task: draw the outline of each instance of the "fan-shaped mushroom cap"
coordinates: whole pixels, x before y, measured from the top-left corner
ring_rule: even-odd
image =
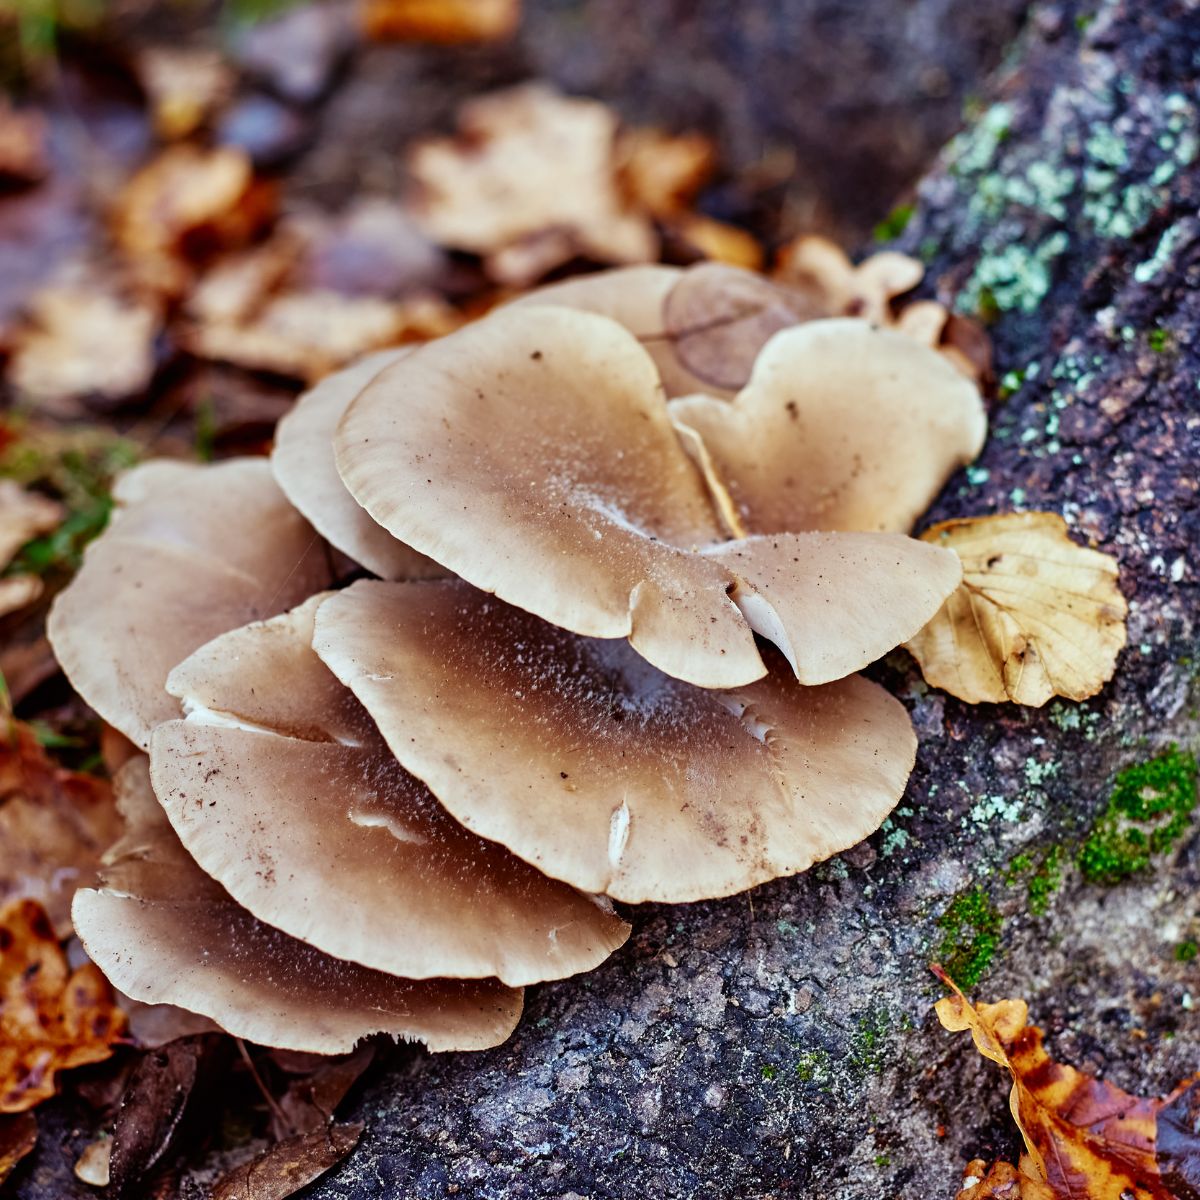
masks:
[[[331,582],[326,547],[280,492],[264,459],[237,459],[209,466],[160,461],[140,466],[123,475],[113,490],[117,506],[109,526],[86,552],[82,569],[56,600],[49,617],[48,633],[59,661],[75,689],[104,719],[144,749],[155,725],[178,714],[178,705],[163,687],[170,669],[189,653],[218,634],[292,606]]]
[[[906,531],[929,505],[952,472],[979,453],[986,431],[986,418],[978,389],[939,354],[901,334],[849,318],[811,322],[775,335],[759,356],[749,383],[732,404],[699,396],[670,402],[675,422],[700,436],[719,484],[727,489],[748,532],[756,533],[809,530]]]
[[[166,722],[154,732],[151,761],[154,787],[177,833],[198,863],[256,917],[339,958],[408,978],[496,976],[514,987],[593,969],[628,937],[628,927],[607,906],[544,876],[494,842],[484,842],[451,819],[425,787],[398,764],[361,704],[326,668],[311,648],[314,613],[328,592],[281,616],[223,635],[200,649],[172,672],[167,688],[182,699],[188,719]]]
[[[924,549],[859,544],[847,553],[821,550],[829,587],[821,596],[798,578],[815,546],[774,538],[737,557],[738,544],[726,542],[701,478],[670,423],[652,363],[630,334],[608,318],[567,309],[528,307],[496,314],[393,365],[376,378],[349,408],[338,435],[338,465],[352,493],[381,525],[473,584],[565,628],[592,637],[625,638],[653,665],[678,678],[705,687],[743,686],[766,672],[751,630],[766,631],[739,603],[763,579],[772,590],[775,615],[798,622],[789,644],[811,639],[829,613],[813,663],[841,637],[856,669],[872,660],[855,658],[866,644],[881,655],[930,618],[958,581],[958,564],[946,553],[926,579],[912,565],[936,562]],[[874,588],[895,608],[872,629],[859,633],[827,601],[861,585],[863,565],[875,564]],[[795,576],[796,596],[785,596],[788,572]]]
[[[482,1049],[503,1043],[519,1019],[522,994],[493,981],[405,980],[337,960],[260,922],[239,906],[187,856],[154,798],[144,756],[127,763],[118,776],[130,829],[109,854],[103,887],[76,892],[72,919],[88,953],[116,986],[137,1001],[172,1004],[211,1018],[231,1034],[270,1046],[317,1053],[344,1053],[362,1038],[378,1032],[424,1042],[431,1050]]]
[[[328,377],[299,398],[294,408],[278,423],[271,464],[277,483],[294,506],[332,546],[380,577],[392,579],[444,578],[445,570],[396,539],[374,521],[349,494],[335,467],[332,444],[336,427],[350,402],[380,371],[411,352],[416,347],[406,346],[375,353]]]
[[[331,597],[318,609],[314,649],[369,710],[398,760],[426,783],[458,819],[482,836],[499,841],[549,875],[629,902],[694,900],[733,893],[780,875],[791,874],[855,843],[878,827],[903,791],[915,755],[915,739],[904,708],[877,685],[856,676],[822,688],[806,689],[778,673],[754,686],[726,693],[697,689],[654,670],[621,642],[585,639],[551,626],[456,581],[409,584],[362,581]]]

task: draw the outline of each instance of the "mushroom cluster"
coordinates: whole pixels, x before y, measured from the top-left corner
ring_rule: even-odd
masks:
[[[958,362],[901,330],[871,320],[765,310],[762,278],[705,266],[624,268],[540,289],[432,342],[378,353],[319,383],[280,424],[273,456],[205,466],[153,461],[122,477],[114,518],[52,610],[49,636],[79,694],[139,748],[116,779],[127,826],[98,887],[77,893],[73,920],[87,950],[118,988],[140,1001],[177,1004],[261,1044],[334,1053],[379,1030],[439,1049],[494,1046],[515,1026],[525,985],[592,969],[630,932],[611,904],[718,898],[806,868],[873,833],[901,796],[915,757],[915,736],[902,704],[856,672],[917,633],[960,583],[957,555],[906,535],[952,471],[978,453],[986,429],[979,389]]]

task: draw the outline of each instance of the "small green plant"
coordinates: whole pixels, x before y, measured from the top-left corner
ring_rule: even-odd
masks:
[[[954,981],[966,992],[976,986],[990,965],[999,946],[1003,923],[1003,918],[985,890],[978,885],[957,894],[936,923],[945,932],[936,950],[937,960]]]
[[[875,242],[887,242],[898,238],[906,229],[915,211],[914,205],[910,203],[898,205],[881,221],[874,227],[873,235]]]

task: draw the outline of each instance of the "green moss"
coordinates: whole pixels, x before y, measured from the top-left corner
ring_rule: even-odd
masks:
[[[831,1061],[829,1053],[820,1047],[816,1049],[802,1052],[797,1062],[796,1072],[801,1082],[812,1083],[819,1087],[825,1087],[831,1080]]]
[[[1161,327],[1156,327],[1150,331],[1146,338],[1150,349],[1156,353],[1163,353],[1169,348],[1170,342],[1170,336],[1168,331]]]
[[[1196,803],[1197,765],[1195,755],[1173,746],[1147,762],[1129,766],[1117,775],[1107,808],[1078,852],[1077,862],[1083,876],[1091,883],[1115,884],[1148,867],[1153,856],[1169,849],[1188,830]]]
[[[1062,884],[1062,870],[1063,848],[1058,845],[1052,845],[1041,860],[1029,881],[1027,890],[1029,911],[1035,915],[1041,916],[1046,913],[1050,898]]]
[[[884,1044],[892,1024],[890,1014],[883,1008],[871,1009],[859,1018],[856,1027],[855,1036],[848,1059],[848,1066],[864,1073],[877,1073],[885,1066],[887,1057],[884,1050]]]
[[[886,1154],[876,1154],[874,1161],[877,1168],[885,1168],[891,1165],[890,1157]]]
[[[878,242],[886,242],[896,239],[903,233],[910,221],[915,211],[914,205],[910,203],[897,206],[881,221],[874,227],[873,234],[874,240]]]
[[[987,892],[979,885],[956,894],[936,924],[944,933],[936,952],[937,959],[953,980],[966,991],[976,986],[990,965],[1000,944],[1003,919]]]
[[[1176,946],[1174,954],[1175,959],[1180,962],[1191,962],[1197,959],[1200,954],[1200,946],[1195,941],[1187,940]]]
[[[765,1064],[761,1068],[761,1076],[763,1081],[773,1081],[776,1077],[776,1069],[773,1065]]]

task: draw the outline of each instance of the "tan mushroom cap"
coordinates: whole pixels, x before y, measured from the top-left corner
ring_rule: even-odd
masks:
[[[858,532],[755,536],[704,551],[707,556],[727,566],[738,580],[731,596],[753,629],[774,644],[788,660],[798,681],[809,686],[831,682],[860,670],[920,631],[962,581],[962,564],[953,553],[929,554],[934,545],[901,535]]]
[[[330,583],[327,548],[279,490],[264,459],[238,459],[207,466],[161,461],[139,466],[122,476],[113,491],[117,506],[108,528],[87,550],[81,570],[54,602],[47,631],[59,661],[75,689],[104,719],[145,750],[156,724],[178,715],[178,704],[164,691],[168,671],[193,650],[220,633],[288,608]]]
[[[514,987],[591,970],[627,939],[629,928],[604,904],[544,876],[500,846],[471,834],[450,817],[424,785],[400,767],[362,706],[311,650],[314,614],[328,592],[279,617],[223,635],[200,649],[171,673],[167,688],[182,700],[189,719],[166,722],[154,732],[151,759],[154,788],[181,840],[200,865],[256,917],[338,958],[407,978],[495,976]]]
[[[933,555],[921,547],[859,542],[847,549],[775,538],[750,548],[727,542],[700,475],[671,424],[651,361],[627,331],[605,317],[565,309],[529,307],[504,311],[385,370],[351,405],[338,434],[338,460],[351,491],[381,525],[471,583],[564,628],[590,637],[626,638],[653,666],[703,688],[743,686],[766,673],[752,632],[781,637],[805,682],[822,683],[841,676],[821,673],[836,661],[851,662],[842,675],[858,669],[919,629],[957,584],[960,570],[952,554]],[[874,608],[877,624],[860,632],[835,605],[866,614],[855,595],[866,573],[884,603]],[[824,591],[802,578],[813,553],[826,573]],[[772,591],[773,625],[761,622],[764,589]]]
[[[682,902],[730,894],[780,875],[792,874],[860,840],[878,827],[901,795],[914,760],[915,740],[905,709],[877,685],[855,676],[821,688],[803,688],[778,670],[759,684],[729,693],[698,689],[656,671],[621,642],[579,638],[455,581],[409,584],[362,581],[328,599],[318,610],[314,648],[370,712],[397,758],[428,785],[458,819],[482,836],[499,841],[549,875],[622,900]]]
[[[720,485],[726,488],[748,533],[812,530],[907,532],[936,496],[952,472],[978,454],[986,433],[986,417],[978,388],[937,353],[903,334],[853,319],[814,321],[776,334],[760,354],[749,383],[732,404],[700,396],[671,401],[672,418],[701,438]]]
[[[350,402],[380,371],[413,351],[413,345],[373,353],[351,366],[334,373],[299,398],[294,408],[278,423],[271,464],[277,483],[294,506],[332,546],[380,577],[391,579],[439,578],[447,573],[439,566],[397,540],[370,518],[350,495],[336,470],[332,446],[335,429]]]
[[[564,308],[526,306],[503,309],[387,368],[353,401],[341,423],[335,447],[339,471],[355,498],[387,531],[475,585],[563,627],[594,637],[628,637],[641,654],[667,672],[705,686],[734,686],[760,677],[764,669],[750,629],[726,595],[727,573],[692,550],[721,541],[723,534],[703,483],[672,429],[653,362],[628,331],[605,317]]]
[[[77,891],[73,907],[74,923],[87,952],[116,986],[133,999],[148,1003],[168,1003],[211,1018],[232,1035],[270,1046],[320,1054],[346,1052],[363,1038],[379,1032],[423,1042],[432,1050],[483,1049],[502,1043],[517,1025],[522,995],[493,981],[404,980],[333,958],[262,923],[239,906],[189,858],[170,827],[151,790],[146,758],[138,757],[124,767],[117,777],[130,830],[108,855],[110,864],[102,888]]]

